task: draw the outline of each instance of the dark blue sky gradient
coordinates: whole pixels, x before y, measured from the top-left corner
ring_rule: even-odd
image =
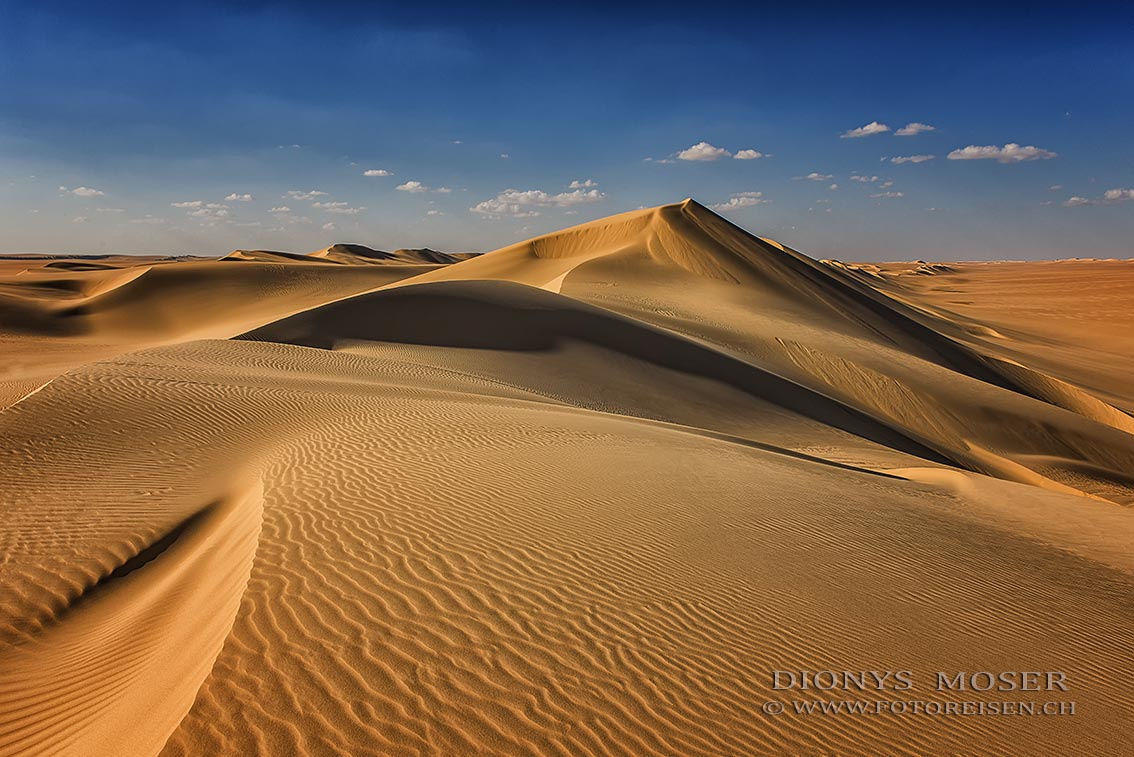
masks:
[[[481,250],[606,214],[693,196],[708,204],[721,203],[734,193],[760,191],[768,202],[731,212],[731,220],[819,255],[850,258],[1130,256],[1134,202],[1103,201],[1105,190],[1134,187],[1134,17],[1130,4],[1026,5],[813,4],[805,8],[750,4],[459,3],[0,3],[0,251],[145,251],[214,253],[252,245],[299,250],[339,241]],[[507,189],[565,192],[570,181],[594,179],[604,196],[595,203],[539,209],[539,215],[489,217],[469,209]],[[945,160],[954,148],[1011,143],[1037,146],[1059,157],[1018,163]],[[773,156],[754,161],[659,162],[702,140],[732,151],[752,147]],[[838,138],[841,132],[877,120],[896,128],[914,120],[935,125],[937,131],[912,137]],[[254,194],[221,220],[189,218],[171,202],[221,202],[231,192]],[[289,189],[318,189],[362,212],[335,216],[282,198]],[[901,198],[871,198],[878,187],[848,180],[851,174],[879,174]],[[269,209],[286,203],[303,221],[278,224]],[[892,165],[881,157],[933,153],[926,163]],[[397,191],[409,179],[452,193]],[[84,199],[58,188],[94,187],[104,194]],[[813,171],[834,176],[829,184],[796,179]],[[364,178],[362,169],[390,169],[393,178]]]

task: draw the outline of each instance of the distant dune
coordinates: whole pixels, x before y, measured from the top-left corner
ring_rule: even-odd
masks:
[[[0,754],[527,754],[723,755],[1128,754],[1134,635],[1134,266],[1123,261],[981,264],[819,262],[778,242],[751,235],[691,200],[598,220],[481,255],[339,244],[308,254],[239,249],[221,259],[0,259],[0,679]],[[1075,700],[1075,715],[1060,717],[779,714],[763,703],[833,699],[916,700],[926,702]],[[772,670],[910,670],[916,691],[773,691]],[[934,671],[1063,671],[1070,692],[936,691]]]
[[[220,259],[265,262],[306,262],[310,263],[329,262],[347,265],[400,263],[405,264],[450,264],[472,256],[466,253],[445,253],[425,248],[415,249],[399,249],[392,252],[379,251],[359,244],[335,244],[327,248],[306,254],[299,254],[261,250],[236,250]]]

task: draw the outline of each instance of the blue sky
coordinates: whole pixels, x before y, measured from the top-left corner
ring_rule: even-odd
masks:
[[[850,259],[958,259],[1134,256],[1134,15],[1129,4],[1044,5],[890,4],[620,4],[399,4],[336,2],[128,3],[0,2],[0,252],[139,252],[217,254],[239,247],[306,251],[344,240],[385,248],[425,246],[448,250],[484,250],[611,213],[693,197],[756,233],[771,236],[817,256]]]

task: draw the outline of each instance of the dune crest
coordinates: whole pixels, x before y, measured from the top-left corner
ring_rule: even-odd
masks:
[[[1134,429],[1125,344],[1134,280],[1114,263],[1073,263],[1049,284],[1047,263],[1008,271],[964,263],[849,264],[813,260],[790,246],[751,234],[689,200],[608,217],[475,256],[339,244],[308,254],[239,249],[222,260],[57,261],[0,277],[0,345],[11,354],[0,426],[0,752],[70,754],[895,754],[1125,754],[1131,696],[1134,584]],[[1078,712],[1071,718],[830,718],[768,714],[772,670],[911,670],[920,700],[953,704],[974,693],[932,689],[933,671],[1060,670],[1072,681]],[[1091,265],[1127,283],[1110,294],[1114,335],[1083,345],[1072,325],[1092,312],[1016,321],[986,303],[1004,297],[1040,308],[1012,286],[1027,275],[1043,286],[1099,286]],[[795,691],[792,699],[830,699],[821,692]]]

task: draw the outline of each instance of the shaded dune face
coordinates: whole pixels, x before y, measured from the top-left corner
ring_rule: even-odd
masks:
[[[1133,636],[1134,440],[1122,386],[1088,392],[1068,360],[1039,369],[1025,361],[1030,346],[932,303],[911,283],[969,275],[966,268],[923,265],[904,279],[825,262],[749,234],[689,201],[607,218],[462,261],[340,244],[308,256],[242,250],[225,261],[167,263],[138,271],[60,266],[0,292],[32,314],[18,336],[53,345],[58,321],[79,318],[74,344],[91,350],[0,413],[0,754],[594,754],[660,755],[845,754],[1126,754]],[[774,670],[911,670],[919,700],[947,703],[977,696],[933,689],[934,671],[1056,670],[1068,675],[1078,714],[1068,718],[771,716],[760,707],[767,700],[832,698],[770,689]],[[172,305],[209,297],[205,330]],[[116,338],[121,349],[99,352],[92,345]]]
[[[946,463],[947,459],[914,440],[855,410],[769,372],[677,334],[558,295],[513,283],[479,281],[424,284],[399,288],[352,299],[274,323],[248,333],[243,338],[329,348],[342,341],[375,341],[495,350],[552,350],[561,340],[573,340],[601,347],[650,364],[721,382],[790,411],[810,417],[862,437],[935,462]],[[455,330],[454,323],[470,324],[467,329]]]

